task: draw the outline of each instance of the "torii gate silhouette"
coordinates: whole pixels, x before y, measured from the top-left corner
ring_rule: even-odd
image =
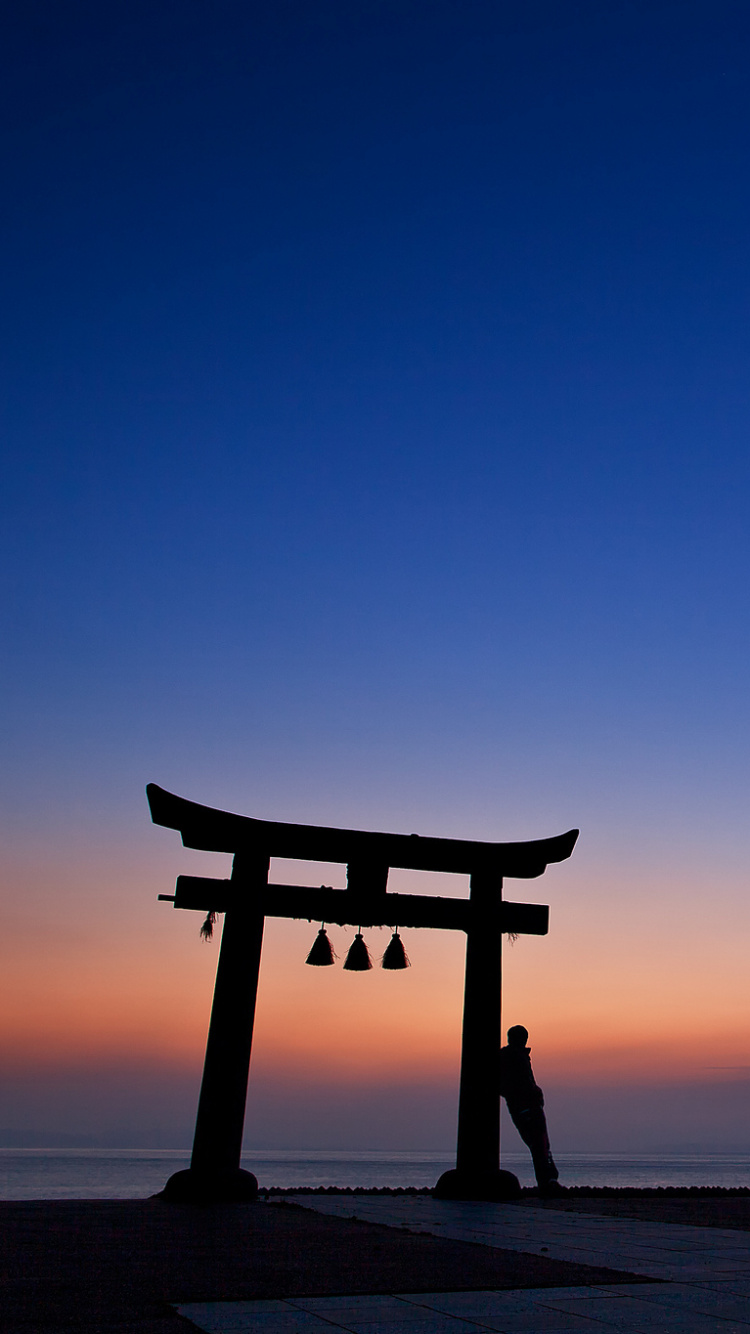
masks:
[[[146,790],[153,822],[180,831],[185,848],[234,854],[231,880],[178,875],[174,895],[158,895],[178,908],[225,913],[190,1169],[172,1175],[163,1193],[165,1199],[188,1201],[253,1199],[257,1193],[257,1180],[240,1163],[255,1008],[265,916],[275,916],[358,926],[419,927],[465,931],[467,940],[456,1168],[441,1175],[435,1193],[448,1198],[488,1200],[514,1198],[520,1191],[517,1178],[499,1168],[500,1106],[494,1073],[501,1039],[501,933],[544,935],[548,929],[548,906],[503,901],[502,877],[532,879],[572,854],[579,830],[535,842],[495,843],[358,831],[263,821],[196,804],[149,783]],[[347,865],[347,890],[268,884],[270,857],[343,863]],[[470,875],[470,895],[467,900],[386,892],[390,867]]]

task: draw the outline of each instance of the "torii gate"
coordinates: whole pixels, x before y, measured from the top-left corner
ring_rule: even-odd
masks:
[[[502,877],[532,879],[571,855],[579,830],[534,842],[494,843],[348,830],[256,820],[193,803],[149,783],[147,795],[154,823],[180,831],[185,848],[234,854],[231,880],[178,875],[174,895],[158,895],[178,908],[225,913],[190,1169],[171,1176],[163,1197],[174,1200],[234,1200],[255,1198],[258,1189],[254,1175],[239,1168],[264,922],[266,915],[357,926],[422,927],[465,931],[467,939],[456,1168],[442,1175],[435,1191],[444,1197],[487,1200],[513,1197],[520,1191],[516,1177],[499,1169],[500,1105],[493,1072],[501,1039],[501,933],[544,935],[548,929],[548,906],[502,901]],[[347,865],[347,890],[268,884],[270,857],[343,863]],[[469,899],[387,893],[390,867],[470,875]]]

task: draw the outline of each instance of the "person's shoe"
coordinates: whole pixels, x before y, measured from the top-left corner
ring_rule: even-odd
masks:
[[[555,1179],[539,1186],[539,1193],[542,1198],[553,1198],[566,1194],[566,1189],[560,1185],[559,1181]]]

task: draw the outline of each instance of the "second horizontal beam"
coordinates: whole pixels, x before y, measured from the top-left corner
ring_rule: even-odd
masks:
[[[468,931],[471,925],[472,907],[470,900],[390,893],[369,897],[348,890],[269,884],[260,894],[262,910],[266,916],[326,922],[331,924],[371,927],[379,926],[425,928]],[[181,875],[177,878],[174,907],[191,910],[225,912],[245,894],[233,881]],[[503,902],[501,912],[502,931],[510,933],[544,935],[548,930],[548,907],[544,905]]]

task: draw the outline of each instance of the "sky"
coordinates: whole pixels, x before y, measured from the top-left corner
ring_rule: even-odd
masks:
[[[2,64],[2,545],[3,885],[0,1129],[8,1142],[181,1146],[190,1142],[218,947],[198,940],[199,917],[158,902],[179,873],[227,875],[227,858],[182,850],[177,834],[150,825],[144,790],[150,780],[193,800],[267,819],[489,840],[538,838],[581,828],[573,858],[534,882],[506,881],[506,898],[550,904],[550,934],[505,947],[504,1020],[529,1027],[535,1072],[545,1089],[554,1149],[750,1151],[750,994],[748,990],[748,562],[750,14],[740,0],[249,0],[114,0],[108,5],[37,0],[11,14]],[[246,1129],[248,1147],[448,1149],[454,1144],[464,942],[450,933],[404,932],[413,967],[401,974],[304,968],[315,924],[267,921]],[[393,871],[391,888],[467,894],[466,882]],[[343,884],[343,868],[275,865],[279,881]],[[352,934],[331,930],[340,957]]]

